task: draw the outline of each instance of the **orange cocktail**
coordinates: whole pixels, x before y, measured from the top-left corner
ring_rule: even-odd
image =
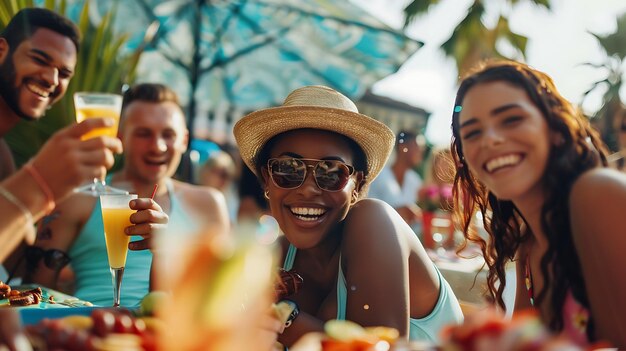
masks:
[[[108,256],[109,264],[111,268],[121,268],[125,267],[129,241],[130,241],[130,237],[124,233],[124,229],[131,225],[130,216],[135,211],[130,209],[106,208],[108,209],[103,208],[102,211],[107,252]]]
[[[119,124],[123,97],[118,94],[91,92],[78,92],[73,95],[76,118],[78,124],[88,119],[99,118],[108,118],[113,119],[114,124],[109,127],[95,129],[81,136],[82,141],[99,136],[103,136],[116,137]],[[94,178],[91,184],[87,184],[77,188],[73,191],[94,196],[110,193],[125,194],[129,193],[121,189],[116,189],[107,185],[104,179]]]
[[[124,229],[131,225],[130,216],[135,212],[129,208],[129,201],[137,198],[136,194],[125,195],[117,194],[100,195],[100,202],[107,252],[113,282],[114,294],[114,306],[119,306],[120,302],[120,295],[121,283],[127,256],[128,249],[128,245],[130,237],[125,234]]]
[[[112,137],[116,137],[119,123],[122,101],[122,96],[116,94],[89,92],[78,92],[74,94],[74,100],[76,115],[76,121],[79,123],[87,119],[94,118],[112,118],[115,122],[113,126],[106,128],[99,128],[83,135],[81,139],[83,140],[102,135],[107,135]]]

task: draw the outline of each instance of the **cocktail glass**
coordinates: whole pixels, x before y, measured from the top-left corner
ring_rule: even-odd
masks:
[[[124,271],[130,238],[124,231],[125,228],[131,225],[130,217],[134,211],[130,209],[129,204],[130,201],[137,198],[136,194],[105,194],[100,196],[100,201],[108,259],[112,278],[114,293],[114,307],[120,306],[120,291],[122,278]]]
[[[87,119],[94,118],[111,118],[116,122],[110,127],[96,129],[83,135],[80,139],[85,140],[95,137],[104,135],[116,137],[119,123],[122,104],[122,96],[117,94],[93,92],[78,92],[73,95],[77,122],[79,123]],[[94,178],[92,183],[76,188],[75,192],[85,193],[93,196],[97,196],[108,193],[119,194],[129,194],[125,190],[114,188],[107,185],[104,179]]]
[[[439,256],[444,257],[446,253],[445,243],[447,242],[449,237],[452,235],[451,230],[451,220],[448,218],[434,216],[431,221],[432,231],[432,236],[435,243],[435,251]]]

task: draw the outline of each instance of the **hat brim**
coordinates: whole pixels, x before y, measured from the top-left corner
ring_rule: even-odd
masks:
[[[249,114],[238,121],[234,128],[234,135],[238,145],[241,156],[246,165],[256,174],[257,170],[256,164],[258,155],[262,148],[272,137],[288,131],[308,128],[326,130],[343,135],[355,141],[363,150],[367,158],[368,173],[367,182],[371,182],[381,171],[394,147],[395,137],[392,131],[384,124],[365,115],[345,110],[326,107],[312,106],[283,106],[256,111]]]

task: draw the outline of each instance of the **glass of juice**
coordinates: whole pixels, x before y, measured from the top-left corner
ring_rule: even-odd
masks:
[[[73,95],[74,100],[76,119],[78,123],[91,118],[112,118],[115,122],[111,127],[103,128],[99,128],[83,135],[80,139],[85,140],[95,137],[104,135],[113,137],[117,136],[123,97],[118,94],[94,92],[78,92]],[[126,191],[107,186],[105,180],[94,178],[92,183],[75,189],[75,192],[85,193],[94,196],[98,196],[105,193],[124,194],[129,194]]]
[[[100,196],[101,209],[108,259],[112,278],[114,294],[114,307],[120,306],[120,295],[121,283],[125,265],[130,237],[124,233],[124,229],[132,224],[129,217],[135,212],[129,208],[129,201],[137,198],[136,194],[105,194]]]

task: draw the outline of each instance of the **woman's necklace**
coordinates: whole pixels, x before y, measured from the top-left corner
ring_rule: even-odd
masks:
[[[532,275],[530,267],[530,254],[527,254],[525,264],[525,283],[531,305],[532,306],[534,307],[534,295],[533,282]]]

